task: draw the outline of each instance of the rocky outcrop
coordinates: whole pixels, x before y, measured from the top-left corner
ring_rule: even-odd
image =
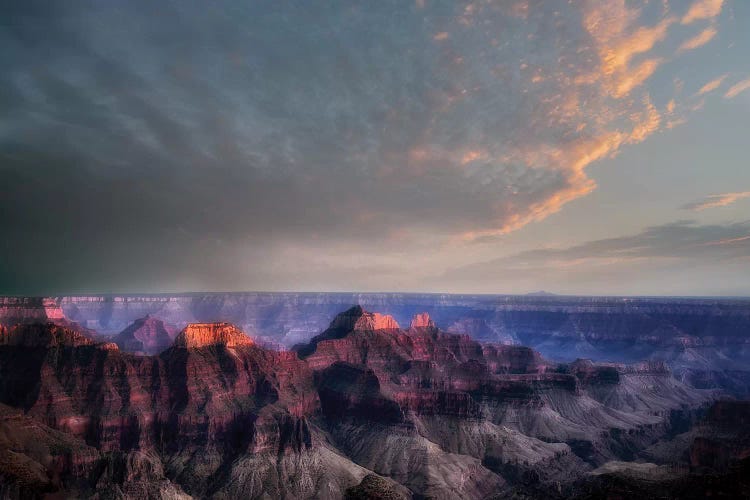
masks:
[[[713,403],[695,425],[684,432],[658,442],[643,452],[640,463],[615,461],[607,463],[566,487],[565,495],[574,498],[634,498],[640,496],[646,498],[750,498],[750,401],[719,400]]]
[[[8,326],[25,323],[36,323],[53,322],[66,319],[63,310],[60,306],[58,301],[52,298],[32,297],[0,297],[0,325],[4,325]]]
[[[114,340],[121,350],[135,354],[148,355],[158,354],[171,346],[175,335],[174,329],[167,326],[163,321],[148,315],[137,320],[116,336]]]
[[[189,323],[228,321],[249,333],[260,342],[277,344],[287,347],[305,343],[328,326],[335,314],[357,303],[372,310],[386,312],[396,321],[406,325],[414,314],[428,312],[433,320],[452,333],[467,334],[480,341],[529,346],[550,359],[569,362],[581,357],[620,363],[634,363],[648,358],[665,360],[678,377],[701,388],[725,388],[742,397],[750,395],[750,342],[746,333],[750,327],[750,301],[743,299],[622,298],[612,297],[520,296],[407,294],[287,293],[208,293],[202,294],[123,296],[80,296],[37,298],[13,297],[0,298],[0,324],[10,326],[23,322],[61,321],[61,311],[68,320],[107,336],[116,335],[140,318],[149,314],[180,329]],[[365,328],[391,326],[375,318]]]
[[[249,346],[253,345],[253,341],[239,329],[228,323],[195,323],[190,324],[177,335],[174,342],[174,347],[179,348],[190,349],[214,346],[220,346],[232,348],[242,346]]]
[[[9,346],[33,348],[49,348],[63,346],[70,347],[89,346],[93,346],[97,343],[78,330],[70,327],[63,326],[53,323],[47,323],[45,324],[21,324],[11,327],[0,327],[0,346]],[[97,344],[103,346],[105,344]]]
[[[190,323],[177,335],[173,346],[156,355],[135,355],[91,341],[77,331],[52,323],[4,328],[0,336],[0,400],[26,417],[95,451],[94,469],[61,468],[62,481],[38,484],[46,492],[90,497],[97,490],[115,498],[170,496],[266,498],[337,498],[374,489],[440,499],[481,499],[517,487],[557,491],[559,482],[569,482],[607,460],[629,458],[669,431],[671,412],[703,403],[709,395],[685,386],[656,364],[634,367],[583,362],[570,364],[550,362],[532,349],[517,345],[482,344],[468,336],[441,332],[422,317],[417,328],[399,329],[394,320],[356,307],[338,315],[324,332],[293,352],[262,348],[237,327],[228,323]],[[618,379],[604,377],[614,368]],[[19,488],[5,496],[18,497]]]
[[[422,312],[414,315],[410,323],[409,330],[420,330],[424,329],[435,330],[437,329],[436,325],[427,312]]]
[[[331,330],[358,331],[395,330],[399,329],[398,323],[390,316],[366,311],[361,306],[357,305],[338,315],[329,326]]]

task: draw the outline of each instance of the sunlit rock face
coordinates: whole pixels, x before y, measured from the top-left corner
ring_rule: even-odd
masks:
[[[410,329],[415,330],[424,329],[435,330],[436,326],[433,320],[431,319],[429,314],[425,312],[421,312],[414,315],[410,323]]]
[[[392,330],[399,329],[399,325],[391,316],[365,311],[362,307],[358,305],[336,316],[329,328],[334,329],[350,331],[361,331]]]
[[[220,346],[229,347],[248,346],[253,345],[253,341],[240,330],[230,323],[191,323],[176,336],[173,347],[191,349],[212,346]]]

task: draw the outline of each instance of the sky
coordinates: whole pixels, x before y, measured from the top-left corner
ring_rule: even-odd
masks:
[[[46,294],[264,290],[317,291],[408,291],[515,294],[536,291],[589,295],[750,295],[750,169],[747,152],[750,119],[750,3],[743,0],[399,1],[211,1],[7,1],[0,8],[0,294]]]

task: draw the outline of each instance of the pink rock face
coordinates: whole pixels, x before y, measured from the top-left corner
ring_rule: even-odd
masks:
[[[399,329],[399,325],[392,316],[373,313],[366,311],[360,306],[356,306],[338,315],[330,325],[330,329],[337,329],[349,331],[361,331],[392,330]]]
[[[410,329],[437,329],[435,324],[430,317],[427,312],[415,314],[411,321],[410,325]]]
[[[229,323],[194,323],[188,325],[183,331],[179,333],[174,342],[175,347],[188,349],[220,345],[226,347],[251,346],[255,343],[239,329]]]

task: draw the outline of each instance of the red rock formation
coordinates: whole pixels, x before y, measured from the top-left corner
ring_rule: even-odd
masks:
[[[398,323],[390,316],[366,311],[360,306],[355,306],[341,314],[337,315],[328,329],[334,329],[350,331],[365,331],[388,330],[394,330],[399,329]]]
[[[430,317],[428,313],[424,312],[413,315],[410,325],[410,330],[421,329],[429,329],[434,330],[437,328],[434,322]]]
[[[96,343],[79,331],[70,327],[63,326],[52,323],[44,324],[22,324],[14,326],[10,328],[0,328],[0,345],[23,347],[48,348],[60,346],[76,347],[81,346],[94,346]]]
[[[189,349],[220,345],[226,347],[231,347],[248,346],[253,345],[253,341],[244,333],[233,325],[226,323],[194,323],[189,325],[178,334],[174,342],[174,347]]]
[[[56,300],[50,298],[32,297],[0,297],[0,324],[4,324],[8,326],[23,323],[57,322],[65,319],[63,311]]]
[[[136,356],[93,343],[77,331],[53,324],[0,329],[0,402],[22,410],[36,421],[67,434],[102,453],[102,461],[93,472],[64,472],[91,487],[123,492],[130,481],[132,496],[157,496],[158,491],[184,491],[195,496],[310,498],[324,484],[329,498],[337,498],[371,472],[394,478],[418,493],[439,498],[471,498],[491,496],[503,485],[509,461],[515,459],[513,475],[533,474],[540,480],[561,480],[569,470],[587,470],[566,443],[588,440],[597,460],[613,457],[607,441],[614,432],[618,447],[649,443],[661,424],[661,415],[691,400],[660,399],[659,384],[670,375],[650,372],[648,411],[630,414],[608,406],[611,396],[592,397],[569,367],[552,365],[528,347],[483,345],[465,335],[446,334],[426,328],[398,329],[392,319],[354,308],[334,319],[330,328],[296,353],[262,349],[237,328],[227,323],[190,324],[177,336],[173,347],[155,356]],[[617,401],[636,400],[641,374],[619,371]],[[135,484],[139,479],[163,485],[156,492]],[[587,365],[584,374],[597,371]]]
[[[139,354],[143,354],[148,355],[157,354],[168,348],[172,345],[174,335],[173,330],[166,326],[161,320],[148,315],[136,321],[118,335],[115,339],[116,344],[124,351]]]

